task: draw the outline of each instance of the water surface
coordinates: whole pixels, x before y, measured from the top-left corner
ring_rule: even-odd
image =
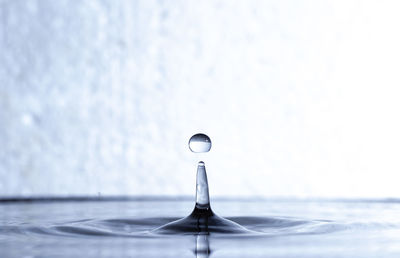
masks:
[[[189,199],[134,199],[120,200],[116,199],[88,200],[83,199],[51,201],[0,202],[0,257],[191,257],[400,257],[400,203],[395,200],[389,201],[354,200],[350,201],[332,200],[221,200],[213,200],[213,210],[219,215],[229,219],[247,228],[250,233],[242,234],[210,234],[206,235],[158,234],[154,229],[174,220],[187,216],[193,208],[193,201]]]

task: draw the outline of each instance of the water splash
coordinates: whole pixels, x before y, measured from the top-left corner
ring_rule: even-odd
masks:
[[[249,233],[252,232],[237,223],[220,217],[213,212],[211,208],[209,194],[209,189],[205,164],[203,161],[199,161],[197,166],[196,187],[196,201],[194,209],[190,215],[179,220],[169,223],[154,230],[153,232],[163,234],[199,234],[222,233]],[[211,140],[206,134],[196,134],[191,137],[189,141],[189,147],[192,152],[208,152],[211,148]]]

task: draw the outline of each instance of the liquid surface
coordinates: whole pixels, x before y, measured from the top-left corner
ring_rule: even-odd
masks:
[[[331,201],[267,200],[213,200],[213,209],[219,215],[243,226],[251,232],[244,234],[225,233],[192,235],[178,234],[158,234],[154,229],[185,216],[193,209],[193,198],[181,200],[161,199],[152,199],[121,201],[108,201],[0,202],[0,257],[82,257],[82,253],[86,257],[400,257],[400,201]]]

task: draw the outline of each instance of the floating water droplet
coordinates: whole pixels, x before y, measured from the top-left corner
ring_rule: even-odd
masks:
[[[211,140],[207,135],[200,133],[192,136],[189,141],[189,147],[192,152],[198,153],[202,153],[210,151],[212,143],[211,144]]]

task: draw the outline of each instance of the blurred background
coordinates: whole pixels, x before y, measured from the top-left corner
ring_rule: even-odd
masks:
[[[270,197],[318,197],[367,198],[400,197],[399,179],[400,131],[400,64],[399,1],[209,1],[102,1],[0,0],[0,197],[45,196],[194,195],[197,160],[204,160],[207,167],[211,196]],[[211,152],[201,155],[191,153],[187,145],[189,138],[198,131],[208,134],[213,142]]]

